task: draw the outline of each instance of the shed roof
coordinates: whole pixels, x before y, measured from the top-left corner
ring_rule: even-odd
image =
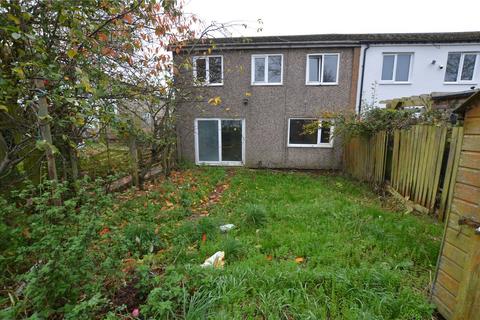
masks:
[[[458,98],[467,98],[474,94],[475,93],[480,90],[480,89],[473,89],[469,90],[452,92],[432,92],[430,97],[434,100],[448,100]]]
[[[460,105],[460,106],[453,111],[455,113],[460,113],[462,114],[469,110],[471,108],[475,106],[475,104],[476,104],[480,105],[480,91],[478,91],[474,94]]]

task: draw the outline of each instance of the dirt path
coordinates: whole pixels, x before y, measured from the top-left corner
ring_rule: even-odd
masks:
[[[209,216],[209,209],[220,201],[222,196],[224,192],[230,188],[230,184],[231,180],[235,174],[235,170],[229,169],[224,180],[216,185],[213,191],[209,194],[208,198],[204,201],[202,201],[200,205],[192,209],[193,214],[187,219],[194,220],[199,218]]]

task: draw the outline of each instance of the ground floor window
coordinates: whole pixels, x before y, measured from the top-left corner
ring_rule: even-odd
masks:
[[[288,121],[288,147],[333,147],[333,126],[331,121],[312,118],[290,118]]]
[[[244,158],[244,119],[195,119],[195,136],[196,158],[196,164],[202,164],[233,165],[242,165]]]

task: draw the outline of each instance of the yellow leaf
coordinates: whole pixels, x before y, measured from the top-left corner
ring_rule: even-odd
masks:
[[[0,111],[8,112],[8,107],[4,105],[0,105]]]
[[[14,68],[12,70],[17,74],[19,78],[24,79],[25,77],[25,75],[23,69],[19,67]]]
[[[8,19],[14,22],[15,24],[20,25],[21,22],[19,18],[11,14],[7,14]]]
[[[76,118],[75,123],[79,126],[81,126],[85,124],[85,122],[84,118]]]
[[[210,104],[216,106],[220,105],[222,102],[222,100],[220,96],[216,96],[216,97],[209,99],[208,102]]]
[[[304,262],[304,258],[302,257],[296,257],[295,260],[295,262],[299,264]]]
[[[69,49],[67,52],[67,56],[71,59],[75,57],[77,53],[77,50],[75,49]]]

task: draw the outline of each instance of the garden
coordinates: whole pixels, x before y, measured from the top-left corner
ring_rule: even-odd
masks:
[[[1,318],[134,319],[299,319],[430,319],[434,309],[428,297],[440,244],[442,227],[430,217],[407,214],[401,204],[372,192],[368,186],[342,176],[324,173],[195,167],[186,166],[168,176],[147,184],[142,191],[130,189],[120,193],[105,193],[104,181],[83,179],[78,185],[77,193],[59,206],[51,206],[51,189],[49,185],[27,188],[13,196],[14,201],[1,200],[1,260]],[[225,253],[224,266],[202,268],[201,264],[218,250]],[[54,192],[69,192],[65,185],[57,185]],[[235,227],[223,233],[219,228],[227,223]]]

